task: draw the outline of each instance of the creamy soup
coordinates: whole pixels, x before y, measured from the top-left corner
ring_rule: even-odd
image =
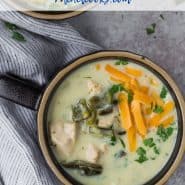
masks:
[[[51,145],[52,150],[62,167],[75,179],[79,182],[85,185],[140,185],[145,183],[151,179],[162,169],[169,159],[171,155],[176,141],[177,133],[177,114],[172,96],[167,88],[158,77],[147,69],[126,59],[105,59],[102,61],[92,62],[81,67],[69,74],[56,91],[49,106],[48,117]]]

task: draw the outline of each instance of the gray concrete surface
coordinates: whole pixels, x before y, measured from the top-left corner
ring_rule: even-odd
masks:
[[[184,95],[185,95],[185,12],[178,13],[174,12],[168,12],[162,13],[164,17],[164,20],[160,18],[160,12],[125,12],[127,13],[119,12],[87,12],[79,16],[68,20],[73,26],[77,28],[82,35],[88,39],[100,45],[105,49],[118,49],[130,51],[147,56],[167,71],[177,83]],[[170,179],[167,185],[185,185],[185,157],[180,166],[175,173]],[[150,26],[152,23],[156,23],[156,32],[150,36],[146,34],[146,27]]]

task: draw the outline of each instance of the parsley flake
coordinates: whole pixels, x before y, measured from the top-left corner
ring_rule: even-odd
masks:
[[[140,155],[138,159],[134,160],[137,161],[135,162],[142,163],[148,160],[148,158],[144,155]]]
[[[151,34],[155,33],[156,24],[154,23],[152,24],[151,25],[151,26],[146,28],[146,31],[147,35],[151,35]]]
[[[164,110],[161,106],[157,105],[155,105],[153,112],[158,113],[162,113]]]
[[[19,28],[14,24],[8,22],[4,22],[4,23],[7,29],[8,27],[8,29],[13,31]]]
[[[155,146],[155,144],[153,138],[147,138],[149,139],[145,139],[143,142],[145,146],[151,147]]]
[[[137,161],[135,162],[142,163],[148,160],[148,159],[146,155],[146,150],[144,149],[145,148],[139,147],[136,152],[137,152],[138,156],[139,156],[138,159],[134,160]]]
[[[153,149],[154,153],[158,155],[160,154],[159,149],[155,146]]]
[[[160,96],[162,99],[165,99],[167,95],[168,92],[165,86],[164,85],[161,91]]]
[[[128,60],[125,58],[121,59],[120,59],[114,64],[117,65],[127,65],[128,64]]]
[[[171,127],[167,128],[166,131],[169,138],[173,133],[173,130],[175,130]]]
[[[118,92],[120,92],[124,90],[124,88],[122,84],[116,84],[118,85],[113,85],[109,90],[110,94],[113,95],[117,93]]]
[[[136,152],[137,152],[138,155],[145,155],[146,154],[146,150],[144,148],[140,147],[139,147]]]
[[[21,42],[25,42],[26,41],[23,35],[18,32],[14,31],[12,35],[12,38],[16,40]]]
[[[11,31],[12,35],[11,37],[15,40],[16,40],[20,42],[25,42],[26,40],[23,35],[19,32],[16,30],[20,29],[14,24],[7,22],[4,23],[6,28],[7,28]]]
[[[165,128],[161,125],[160,125],[157,130],[157,134],[162,140],[164,142],[173,134],[173,130],[175,130],[171,127]]]

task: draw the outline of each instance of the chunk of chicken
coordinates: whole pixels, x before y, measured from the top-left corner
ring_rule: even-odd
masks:
[[[104,143],[100,145],[100,149],[103,154],[106,153],[107,153],[108,149],[108,145]]]
[[[99,126],[101,128],[110,128],[113,124],[115,117],[115,115],[114,114],[110,114],[110,115],[99,117],[98,127]]]
[[[87,149],[86,152],[86,157],[89,162],[96,163],[99,157],[100,152],[99,151],[99,150],[95,145],[91,144],[89,144]]]
[[[75,143],[76,135],[76,124],[74,123],[65,123],[64,126],[64,133],[70,138],[73,143]]]
[[[72,151],[74,147],[76,139],[76,131],[77,133],[76,124],[74,123],[63,123],[62,121],[59,121],[52,123],[50,127],[51,139],[52,143],[56,145],[56,149],[64,155],[69,155]]]
[[[98,83],[92,80],[90,80],[87,82],[88,90],[89,94],[92,96],[99,94],[102,92],[102,86]]]

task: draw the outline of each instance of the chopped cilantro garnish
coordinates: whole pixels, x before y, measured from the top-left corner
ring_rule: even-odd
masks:
[[[8,28],[8,29],[13,31],[19,28],[14,24],[7,22],[3,23],[5,24],[6,28]]]
[[[14,31],[12,35],[12,38],[18,41],[22,42],[26,41],[24,37],[21,33]]]
[[[114,84],[109,90],[110,95],[113,97],[114,95],[115,94],[119,92],[124,91],[127,93],[128,98],[128,102],[131,103],[133,99],[133,92],[130,90],[124,88],[122,84]]]
[[[170,137],[173,133],[174,128],[170,127],[169,126],[166,130],[168,137]]]
[[[161,106],[157,105],[155,105],[153,112],[158,113],[162,113],[164,110]]]
[[[120,59],[114,64],[117,65],[127,65],[128,64],[128,60],[125,58],[121,59]]]
[[[165,99],[167,95],[168,92],[165,86],[164,85],[161,91],[160,96],[162,99]]]
[[[148,159],[146,155],[146,150],[144,149],[145,148],[139,147],[136,152],[137,152],[138,156],[139,156],[138,159],[134,160],[137,161],[135,162],[142,163],[148,160]]]
[[[154,153],[159,155],[160,154],[159,149],[155,146],[153,149]]]
[[[151,147],[155,146],[155,144],[153,138],[147,138],[149,139],[145,139],[143,142],[145,146]]]
[[[146,150],[144,148],[140,147],[139,147],[136,152],[137,152],[138,155],[145,155],[146,154]]]
[[[18,42],[22,42],[26,41],[26,40],[22,34],[17,31],[18,29],[18,27],[14,24],[7,22],[4,23],[6,28],[7,28],[12,32],[12,36],[11,37],[15,40],[20,41]]]
[[[151,25],[151,26],[146,28],[146,33],[149,35],[153,34],[154,33],[155,33],[156,24],[154,23],[152,24]]]
[[[115,146],[117,141],[115,136],[111,136],[110,139],[109,144],[114,146],[114,144]]]
[[[110,94],[113,95],[117,93],[118,92],[120,92],[124,90],[124,88],[122,84],[116,84],[118,85],[113,85],[109,90]]]
[[[135,162],[142,163],[148,160],[149,159],[145,156],[147,155],[140,155],[138,159],[134,160],[137,161]]]
[[[165,141],[173,134],[173,130],[175,130],[171,127],[167,128],[164,128],[162,125],[158,127],[157,131],[157,135],[164,141]]]
[[[157,135],[164,141],[166,141],[168,137],[168,136],[164,127],[163,126],[159,126],[157,130]]]

